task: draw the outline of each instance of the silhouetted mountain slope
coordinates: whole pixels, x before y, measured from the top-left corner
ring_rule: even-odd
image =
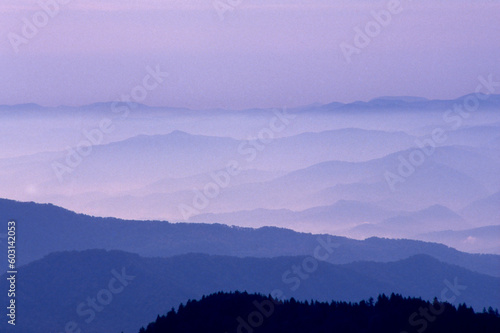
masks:
[[[489,306],[500,307],[499,278],[490,277],[440,262],[428,256],[413,257],[403,261],[385,264],[368,262],[343,265],[334,265],[324,262],[317,262],[311,257],[245,258],[191,254],[166,258],[144,258],[137,255],[117,251],[89,250],[82,252],[58,252],[19,268],[17,288],[18,320],[17,331],[34,333],[61,332],[69,321],[73,321],[85,332],[131,332],[182,302],[219,291],[243,291],[264,293],[286,298],[293,297],[302,300],[316,299],[322,301],[357,301],[395,290],[406,296],[423,296],[430,301],[435,297],[441,299],[443,290],[449,288],[445,280],[465,286],[465,291],[460,286],[457,294],[446,292],[446,297],[455,296],[455,304],[464,302],[478,310]],[[7,290],[7,281],[4,274],[0,279],[0,290]],[[0,326],[2,333],[6,324],[3,320]]]
[[[493,298],[500,300],[500,286],[498,278],[478,274],[456,266],[444,264],[435,259],[425,255],[417,255],[401,261],[385,263],[363,262],[358,262],[344,265],[345,267],[379,281],[385,281],[392,283],[391,290],[397,293],[429,299],[435,296],[437,291],[431,286],[441,285],[442,288],[437,296],[439,298],[447,287],[445,294],[454,298],[459,303],[466,303],[480,309],[480,304]],[[470,287],[474,288],[473,299],[467,291]],[[450,286],[455,286],[457,292],[455,295]],[[495,303],[495,307],[500,306],[500,301]]]
[[[439,244],[408,240],[395,240],[375,238],[359,241],[341,237],[300,233],[289,230],[269,227],[257,229],[230,227],[225,225],[215,224],[172,223],[156,221],[129,221],[110,218],[97,218],[79,214],[51,205],[24,203],[8,200],[0,200],[0,220],[6,221],[12,219],[17,220],[17,234],[18,260],[20,264],[27,263],[55,251],[80,250],[99,248],[121,250],[140,254],[146,256],[169,256],[194,252],[220,255],[265,257],[311,255],[321,243],[330,243],[332,252],[327,261],[333,263],[348,263],[361,260],[385,262],[404,259],[417,254],[427,254],[441,261],[458,265],[471,270],[495,276],[500,276],[500,255],[482,255],[463,253]],[[0,238],[1,249],[6,247],[5,239]]]
[[[323,162],[291,172],[267,182],[241,185],[228,188],[218,197],[214,205],[222,211],[225,205],[233,210],[247,210],[261,208],[285,208],[294,206],[301,209],[331,204],[337,200],[376,201],[392,199],[402,202],[416,210],[437,204],[454,209],[460,209],[474,200],[482,198],[490,193],[482,183],[495,184],[499,182],[496,164],[487,158],[480,158],[478,154],[471,152],[469,147],[451,146],[449,147],[438,147],[431,156],[425,158],[425,162],[401,182],[395,182],[393,192],[386,178],[386,171],[398,176],[402,158],[406,160],[415,149],[404,150],[379,158],[357,163],[333,160]],[[245,203],[244,208],[237,208],[242,205],[232,205],[236,203]],[[478,166],[471,166],[475,160]],[[398,211],[398,206],[392,208]]]
[[[377,222],[389,217],[396,215],[398,213],[383,209],[371,203],[344,200],[340,200],[332,205],[309,208],[305,210],[296,212],[284,209],[259,209],[248,211],[240,211],[215,214],[211,213],[196,215],[189,219],[190,222],[204,222],[212,223],[216,222],[231,225],[233,224],[251,226],[269,226],[288,227],[296,230],[301,228],[308,229],[315,225],[324,229],[329,229],[339,228],[344,225],[351,225],[356,223],[372,221]]]
[[[201,135],[196,135],[177,130],[167,134],[139,135],[115,142],[94,145],[90,154],[69,174],[64,175],[65,180],[71,179],[75,188],[81,189],[91,186],[104,192],[112,184],[135,184],[127,189],[141,187],[167,177],[180,178],[192,176],[225,168],[229,161],[237,160],[242,165],[264,170],[276,170],[275,165],[279,163],[280,169],[290,171],[307,167],[313,164],[338,158],[350,161],[363,161],[382,157],[388,154],[414,146],[414,138],[402,132],[389,132],[349,128],[317,132],[311,132],[275,139],[263,149],[256,150],[251,143],[260,144],[257,140],[239,140],[229,137]],[[57,161],[64,164],[69,150],[64,150],[34,154],[8,159],[0,159],[0,172],[13,175],[21,179],[29,179],[31,183],[50,193],[55,188],[61,189],[61,184],[53,169],[53,162]],[[3,179],[0,183],[5,186],[10,185],[9,179]],[[324,149],[325,144],[335,144],[333,149]],[[246,161],[252,157],[252,163]],[[258,158],[252,155],[258,153]]]
[[[487,197],[473,202],[463,209],[461,213],[466,218],[472,221],[477,220],[481,220],[485,223],[489,223],[499,225],[500,223],[500,191],[499,191]]]
[[[363,223],[358,225],[343,232],[342,234],[358,238],[365,238],[375,236],[379,237],[384,236],[394,238],[409,237],[407,238],[427,240],[416,236],[426,232],[431,232],[447,230],[463,230],[472,225],[457,214],[446,207],[439,205],[434,205],[425,209],[412,212],[394,212],[392,216],[378,223],[367,220]],[[443,239],[438,240],[444,244],[451,245]],[[436,238],[429,241],[436,241]]]
[[[493,226],[488,226],[457,231],[449,230],[419,234],[416,238],[421,240],[433,242],[436,241],[445,242],[460,250],[470,252],[481,252],[480,249],[489,249],[488,253],[500,253],[500,225],[491,225]]]
[[[331,205],[315,207],[300,211],[293,211],[285,209],[259,209],[247,211],[238,211],[218,214],[210,213],[196,215],[190,218],[190,222],[220,223],[231,225],[259,227],[264,226],[288,227],[298,231],[315,227],[327,233],[336,233],[347,227],[355,225],[353,235],[360,239],[375,236],[397,238],[412,238],[423,230],[427,232],[435,231],[464,229],[471,226],[457,214],[446,207],[439,205],[434,205],[418,211],[395,211],[382,208],[373,203],[348,200],[340,200]],[[371,223],[376,223],[379,232],[372,233],[374,227]]]
[[[298,302],[294,299],[280,301],[260,295],[236,292],[237,293],[219,293],[204,297],[200,301],[192,300],[163,316],[159,317],[145,329],[141,329],[139,333],[167,333],[201,332],[208,333],[231,332],[252,332],[256,331],[264,333],[343,332],[357,333],[366,332],[376,333],[401,332],[412,331],[444,333],[448,332],[459,333],[498,332],[500,328],[500,318],[496,312],[476,313],[465,305],[456,308],[447,303],[433,303],[414,298],[406,298],[393,294],[389,297],[380,294],[375,303],[363,302],[353,304],[333,301],[329,303],[316,302]],[[427,309],[428,315],[431,310],[435,312],[426,317],[417,313],[418,309]]]
[[[487,144],[493,140],[498,137],[500,129],[498,125],[493,123],[488,125],[481,125],[469,127],[465,127],[457,129],[448,133],[448,138],[447,142],[454,145],[477,146],[481,146]]]
[[[390,111],[395,112],[424,111],[445,110],[453,107],[456,103],[463,105],[464,101],[469,95],[473,96],[473,94],[469,94],[453,100],[421,100],[409,99],[404,97],[400,98],[398,97],[390,98],[384,97],[371,100],[367,102],[358,101],[334,107],[335,110],[349,112],[361,112]],[[491,109],[495,110],[499,103],[500,95],[491,94],[486,100],[482,100],[478,106],[482,109]]]

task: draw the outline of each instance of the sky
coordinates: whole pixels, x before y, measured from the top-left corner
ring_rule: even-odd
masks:
[[[417,96],[435,99],[452,99],[474,91],[479,75],[500,79],[500,2],[496,0],[465,1],[461,0],[328,0],[74,0],[0,0],[0,104],[36,103],[47,106],[70,105],[74,106],[125,99],[131,95],[148,105],[206,109],[215,108],[234,109],[302,106],[314,103],[345,102],[370,99],[381,96]],[[147,78],[152,68],[166,74],[156,83]],[[143,90],[145,77],[149,89]],[[374,20],[378,12],[380,23]]]

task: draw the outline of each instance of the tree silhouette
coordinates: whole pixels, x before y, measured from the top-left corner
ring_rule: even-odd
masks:
[[[180,305],[177,311],[172,310],[164,316],[160,316],[145,329],[141,329],[139,333],[184,333],[193,332],[216,333],[322,333],[326,332],[369,333],[415,333],[419,332],[434,333],[500,333],[500,317],[497,310],[489,308],[487,312],[477,313],[465,304],[460,304],[457,308],[447,303],[440,303],[436,298],[432,303],[418,298],[405,298],[397,294],[379,295],[376,302],[372,299],[358,303],[336,302],[299,301],[295,299],[280,301],[268,296],[238,292],[228,293],[221,292],[204,297],[200,301],[190,300],[184,305]]]

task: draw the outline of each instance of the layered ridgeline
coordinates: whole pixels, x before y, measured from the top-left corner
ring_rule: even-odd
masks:
[[[242,258],[201,254],[189,254],[167,258],[147,258],[119,251],[89,250],[81,252],[65,252],[55,253],[19,268],[16,287],[17,317],[16,327],[8,327],[6,321],[0,322],[0,332],[28,332],[32,333],[63,332],[69,327],[74,330],[91,333],[114,332],[136,333],[140,328],[181,303],[220,291],[245,291],[256,293],[270,294],[280,299],[315,300],[328,302],[332,300],[354,302],[376,298],[380,294],[400,293],[404,296],[419,297],[431,302],[434,298],[458,305],[463,302],[479,311],[489,307],[500,308],[500,278],[476,273],[460,267],[444,263],[425,255],[413,256],[407,259],[388,263],[361,262],[339,265],[319,261],[312,256],[265,258]],[[7,290],[7,277],[3,274],[0,278],[0,290]],[[418,312],[421,304],[417,302],[411,312]],[[236,316],[226,319],[237,325]],[[400,319],[408,321],[408,313]],[[219,317],[214,317],[214,322],[219,322]]]
[[[470,270],[494,276],[500,276],[500,256],[464,253],[440,244],[401,239],[397,240],[377,238],[370,238],[362,241],[341,237],[300,233],[285,229],[267,227],[258,229],[233,227],[220,224],[172,223],[157,221],[133,221],[110,218],[100,218],[79,214],[51,205],[18,202],[9,200],[0,200],[0,221],[7,221],[13,219],[17,221],[17,259],[19,264],[25,264],[56,251],[96,249],[121,250],[147,256],[169,256],[190,253],[202,253],[218,255],[266,257],[306,255],[315,256],[327,262],[339,264],[357,261],[368,261],[385,262],[405,259],[413,255],[426,254],[446,263],[457,265]],[[6,251],[6,239],[0,237],[0,246]]]
[[[220,291],[250,291],[285,299],[358,302],[383,293],[448,301],[456,305],[463,302],[480,312],[483,307],[499,307],[500,256],[465,253],[428,240],[442,242],[468,252],[498,253],[499,199],[500,95],[482,100],[473,117],[464,118],[452,111],[454,106],[464,104],[464,98],[452,101],[383,98],[364,103],[319,105],[289,110],[196,111],[138,106],[127,117],[111,112],[109,103],[76,108],[44,108],[33,105],[0,108],[2,119],[0,126],[5,149],[0,152],[0,197],[19,200],[0,200],[0,221],[17,220],[17,255],[19,272],[16,291],[18,332],[134,332],[181,303]],[[242,169],[237,176],[223,176],[229,162],[238,162]],[[218,187],[219,193],[209,200],[201,198],[207,185]],[[86,214],[126,218],[100,218],[76,213],[53,205],[21,201],[49,202]],[[422,240],[371,238],[361,241],[328,234],[362,238],[373,236]],[[0,251],[6,252],[5,231],[0,230]],[[184,217],[180,205],[196,207]],[[7,290],[6,275],[0,277],[0,290]],[[397,178],[396,184],[388,180],[387,171]],[[103,120],[116,129],[102,128]],[[462,307],[460,318],[471,312]],[[257,139],[267,133],[273,140]],[[190,222],[173,224],[164,220]],[[1,326],[2,333],[13,328]]]
[[[0,197],[24,201],[49,202],[71,210],[98,216],[111,216],[126,219],[221,223],[248,227],[277,226],[304,232],[335,234],[358,239],[369,237],[397,237],[433,241],[444,231],[443,243],[463,251],[481,253],[500,253],[500,249],[490,235],[497,235],[500,218],[500,156],[500,95],[487,95],[470,115],[456,111],[465,108],[468,96],[448,101],[401,97],[343,104],[313,105],[287,110],[218,110],[200,111],[136,105],[126,117],[113,111],[116,105],[103,103],[79,107],[46,108],[35,105],[1,106],[0,143],[4,142],[0,155]],[[240,166],[239,173],[228,175],[227,166]]]
[[[294,299],[282,301],[260,295],[235,292],[237,293],[219,293],[204,297],[199,301],[194,300],[180,306],[177,311],[173,310],[164,316],[158,317],[156,321],[141,329],[138,333],[177,333],[200,332],[213,333],[228,332],[259,332],[266,333],[289,332],[293,333],[347,332],[356,333],[369,332],[376,333],[399,332],[417,332],[442,333],[446,332],[463,333],[497,333],[500,329],[500,316],[494,311],[477,313],[465,306],[454,307],[447,303],[431,302],[413,298],[406,298],[393,294],[389,297],[381,295],[374,301],[356,303],[334,302],[298,302]],[[415,309],[422,309],[423,313],[415,311]]]

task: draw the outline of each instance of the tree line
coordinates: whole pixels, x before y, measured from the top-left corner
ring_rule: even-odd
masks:
[[[139,333],[186,333],[190,332],[217,333],[320,333],[326,332],[375,333],[494,333],[500,332],[500,314],[491,308],[478,313],[464,303],[456,307],[448,303],[442,303],[435,300],[431,302],[416,298],[405,297],[395,294],[388,296],[382,294],[375,300],[371,298],[357,303],[333,301],[329,303],[315,301],[279,300],[259,294],[249,294],[245,292],[220,292],[204,297],[200,300],[190,300],[185,304],[181,304],[177,310],[173,309],[165,315],[157,317],[156,321],[140,329]]]

